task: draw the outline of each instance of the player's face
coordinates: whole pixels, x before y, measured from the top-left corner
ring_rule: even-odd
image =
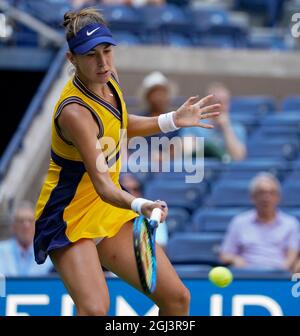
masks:
[[[85,77],[88,81],[96,83],[103,84],[107,83],[111,76],[111,72],[113,67],[113,46],[107,44],[99,45],[94,48],[84,55],[75,55],[76,67],[78,73]]]

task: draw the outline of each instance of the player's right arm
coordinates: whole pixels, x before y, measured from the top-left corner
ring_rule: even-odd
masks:
[[[116,186],[112,181],[109,174],[108,167],[105,161],[102,149],[97,146],[99,129],[91,114],[86,108],[76,104],[68,104],[62,111],[58,120],[59,125],[65,137],[77,148],[79,152],[96,191],[102,200],[117,207],[128,209],[131,209],[131,203],[136,198],[127,192],[116,187]],[[154,207],[162,207],[157,203],[153,204],[149,202],[144,205],[142,209],[145,215],[150,215]],[[97,164],[101,161],[101,169],[97,169]],[[162,208],[164,215],[167,211]]]

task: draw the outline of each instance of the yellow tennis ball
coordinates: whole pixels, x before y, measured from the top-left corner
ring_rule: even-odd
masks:
[[[232,272],[227,268],[225,267],[216,267],[212,269],[211,269],[208,275],[209,280],[215,285],[219,287],[226,287],[232,282],[233,278]]]

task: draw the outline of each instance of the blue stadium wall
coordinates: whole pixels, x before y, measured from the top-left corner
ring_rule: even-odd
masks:
[[[300,316],[300,273],[289,279],[266,279],[262,280],[248,279],[237,279],[228,287],[224,289],[218,288],[213,285],[206,279],[187,279],[183,282],[190,290],[192,298],[191,303],[191,315],[197,316],[218,315],[239,315],[250,316],[273,315]],[[2,277],[0,299],[0,315],[41,315],[46,316],[75,315],[75,308],[62,283],[58,278],[16,279],[10,278],[5,281]],[[117,278],[111,278],[107,280],[110,293],[111,302],[109,315],[114,316],[126,315],[127,316],[156,314],[157,309],[150,300]]]

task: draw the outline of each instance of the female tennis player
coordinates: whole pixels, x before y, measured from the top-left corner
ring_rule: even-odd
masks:
[[[116,43],[101,14],[96,9],[87,8],[76,12],[67,12],[64,17],[64,23],[69,50],[66,55],[75,68],[74,77],[67,82],[55,107],[52,122],[52,135],[51,158],[48,173],[37,204],[36,215],[36,228],[34,244],[36,262],[42,264],[49,255],[75,304],[78,315],[106,315],[109,308],[109,295],[102,266],[114,273],[136,288],[142,291],[140,284],[133,248],[132,233],[132,221],[139,213],[149,217],[154,208],[161,208],[163,222],[168,214],[165,202],[148,200],[134,197],[122,189],[119,183],[119,171],[116,166],[120,160],[121,135],[119,130],[127,129],[129,137],[151,135],[162,131],[167,132],[186,126],[213,127],[198,121],[219,115],[219,104],[209,105],[212,99],[211,95],[203,99],[191,97],[178,110],[156,117],[151,118],[128,115],[113,62],[113,47]],[[149,296],[159,307],[161,315],[189,315],[189,292],[181,281],[161,248],[157,245],[157,286],[155,292]],[[99,143],[105,136],[114,140],[115,148],[107,154]]]

